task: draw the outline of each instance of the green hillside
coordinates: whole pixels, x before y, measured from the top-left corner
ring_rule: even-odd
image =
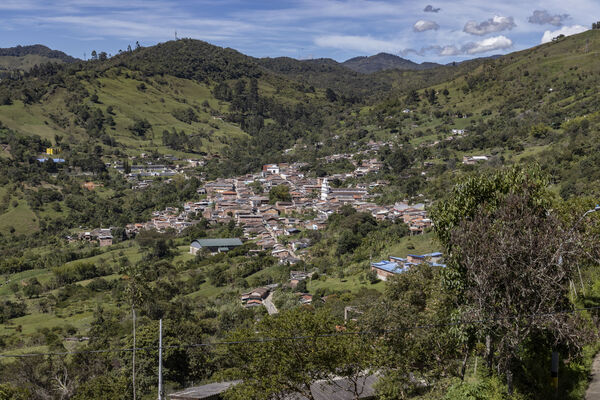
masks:
[[[76,59],[60,51],[54,50],[42,45],[31,45],[29,46],[18,46],[10,48],[0,48],[0,78],[16,73],[17,74],[24,72],[29,71],[36,66],[48,63],[71,63],[76,61]]]
[[[463,388],[478,398],[505,391],[502,382],[481,372],[487,332],[455,322],[466,316],[478,322],[478,313],[454,305],[462,300],[460,271],[445,272],[442,265],[414,269],[386,284],[370,271],[371,261],[444,250],[447,243],[430,228],[414,237],[402,219],[384,220],[346,205],[330,215],[322,230],[304,229],[278,239],[285,244],[298,240],[307,244],[303,258],[294,265],[280,261],[251,240],[226,253],[190,255],[189,244],[193,239],[242,237],[243,231],[231,213],[210,222],[197,214],[198,223],[178,233],[173,229],[126,234],[128,224],[147,222],[168,206],[180,213],[185,202],[206,200],[200,190],[208,180],[235,176],[245,181],[265,163],[302,162],[301,173],[312,178],[351,172],[363,161],[376,161],[380,171],[329,180],[333,188],[364,186],[379,205],[426,203],[428,216],[432,215],[465,236],[476,219],[482,232],[506,198],[535,211],[533,221],[556,223],[549,232],[598,235],[598,227],[559,230],[590,207],[600,195],[600,30],[593,30],[505,56],[419,70],[385,69],[367,74],[353,71],[332,60],[257,59],[200,41],[183,39],[88,61],[43,62],[61,59],[52,52],[0,54],[0,62],[22,71],[0,80],[0,353],[14,355],[38,352],[92,351],[60,357],[1,358],[0,365],[0,392],[21,386],[42,399],[115,398],[130,391],[131,352],[105,349],[132,349],[132,305],[137,311],[138,398],[156,398],[157,320],[165,319],[165,381],[169,391],[200,383],[236,379],[247,366],[231,355],[254,348],[197,345],[263,335],[262,324],[284,324],[278,336],[286,339],[304,329],[333,337],[355,328],[354,321],[341,320],[346,306],[353,306],[370,333],[356,354],[375,354],[391,365],[385,378],[397,386],[382,387],[391,398],[460,398]],[[539,345],[517,342],[523,357],[513,363],[524,374],[515,375],[516,387],[536,399],[549,394],[546,382],[550,351],[558,339],[539,330]],[[585,384],[594,337],[560,350],[571,357],[561,364],[561,398],[575,399]],[[595,246],[577,277],[554,305],[558,307],[597,307],[599,288]],[[242,293],[268,284],[278,284],[272,301],[283,313],[268,319],[264,307],[244,308],[239,304]],[[115,243],[102,247],[77,236],[97,228],[111,228]],[[174,172],[164,176],[125,175],[129,167],[162,164]],[[331,314],[326,321],[306,320],[306,326],[286,319],[301,309]],[[372,344],[392,332],[405,332],[397,344],[373,350]],[[315,272],[296,290],[289,285],[290,272]],[[280,217],[304,222],[317,214],[316,208],[303,215],[291,210]],[[344,373],[356,362],[349,351],[342,366],[324,377]],[[300,291],[314,295],[312,306],[298,307]],[[514,285],[537,282],[514,273]],[[578,325],[593,325],[592,316],[584,314]],[[554,269],[572,265],[550,257]],[[528,254],[514,262],[539,262]],[[345,160],[326,159],[333,154],[348,154]],[[255,194],[268,195],[257,180]],[[292,196],[280,185],[282,200]],[[406,396],[393,390],[407,387]],[[300,359],[289,370],[304,366]],[[188,164],[187,157],[203,162]],[[523,170],[512,167],[540,165]]]
[[[56,62],[60,63],[63,61],[55,59],[34,54],[29,54],[24,56],[0,56],[0,72],[5,71],[15,71],[13,70],[27,71],[31,70],[34,66],[50,62]]]

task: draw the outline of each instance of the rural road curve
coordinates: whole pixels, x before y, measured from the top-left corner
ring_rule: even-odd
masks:
[[[273,314],[277,314],[278,312],[277,308],[275,306],[272,301],[273,296],[273,292],[271,291],[267,297],[263,302],[268,312],[268,314],[272,315]]]

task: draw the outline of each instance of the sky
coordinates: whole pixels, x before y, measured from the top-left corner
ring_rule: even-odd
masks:
[[[430,61],[442,63],[511,52],[535,46],[561,34],[569,35],[589,29],[592,23],[600,19],[600,0],[409,0],[245,0],[0,0],[0,47],[34,44],[42,44],[79,58],[89,57],[92,50],[114,54],[138,42],[143,46],[185,37],[203,40],[219,46],[230,47],[255,57],[272,57],[285,56],[301,59],[327,57],[342,61],[352,57],[388,52],[419,62]]]

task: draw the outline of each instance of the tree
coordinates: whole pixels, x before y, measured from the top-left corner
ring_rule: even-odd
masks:
[[[441,268],[423,264],[412,267],[407,271],[394,277],[386,283],[384,295],[376,299],[369,296],[356,306],[363,312],[356,317],[365,331],[372,332],[367,336],[381,338],[377,354],[377,360],[382,376],[378,384],[378,399],[410,399],[421,384],[435,386],[440,376],[450,376],[456,373],[455,361],[458,357],[459,343],[444,325],[448,320],[452,306],[445,299],[441,284]],[[415,326],[427,326],[427,329],[415,329]]]
[[[485,321],[482,328],[492,336],[492,342],[497,350],[497,363],[502,371],[509,373],[514,369],[513,363],[521,357],[521,348],[529,337],[548,336],[554,344],[565,343],[578,348],[584,341],[584,332],[579,329],[576,321],[569,315],[555,313],[572,308],[569,298],[570,282],[575,278],[574,267],[581,259],[582,255],[566,235],[568,229],[554,214],[543,208],[532,207],[526,194],[510,194],[494,212],[482,209],[470,220],[465,220],[453,231],[451,242],[460,252],[459,260],[465,271],[465,285],[463,314],[467,318]]]
[[[431,105],[435,105],[437,102],[437,94],[434,88],[430,90],[426,90],[425,93],[426,96],[428,101]]]
[[[152,125],[145,119],[141,120],[136,118],[133,125],[131,125],[128,129],[133,133],[138,136],[143,136],[151,129]]]
[[[35,277],[30,279],[27,283],[27,284],[23,289],[24,294],[29,298],[35,297],[39,297],[43,290],[41,285],[37,278],[36,279]]]
[[[447,200],[439,203],[432,208],[431,213],[435,232],[446,252],[446,261],[448,268],[444,278],[447,288],[454,290],[458,295],[463,286],[462,268],[460,264],[455,258],[456,254],[451,239],[453,229],[461,223],[461,221],[473,218],[480,208],[495,209],[504,197],[510,194],[520,194],[526,191],[530,197],[531,203],[543,208],[550,208],[550,195],[546,188],[547,178],[538,167],[514,167],[490,174],[472,175],[467,177],[454,187]]]
[[[94,50],[91,52],[91,56],[92,60],[97,60],[98,58],[98,56],[96,50]]]
[[[414,89],[408,93],[406,100],[407,104],[411,105],[415,105],[419,103],[420,101],[420,97],[418,92]]]
[[[90,379],[86,379],[84,383],[77,389],[75,395],[71,398],[74,400],[91,400],[105,398],[103,399],[125,400],[129,399],[130,389],[128,386],[128,377],[124,376],[117,376],[113,374],[105,374]]]
[[[592,23],[592,29],[596,30],[600,29],[600,21]]]
[[[270,189],[269,196],[269,200],[270,204],[274,204],[280,201],[284,201],[288,202],[292,200],[291,195],[289,190],[289,186],[285,185],[278,185]]]
[[[321,380],[336,386],[335,377],[342,377],[349,380],[353,397],[358,399],[362,391],[362,383],[374,366],[374,357],[377,340],[370,336],[362,335],[335,335],[342,321],[332,316],[331,310],[324,307],[315,311],[310,309],[298,308],[282,313],[275,317],[265,317],[253,327],[240,330],[231,335],[231,340],[236,341],[256,340],[256,343],[246,343],[230,346],[229,351],[237,367],[235,373],[243,378],[243,382],[229,390],[226,394],[228,400],[246,399],[250,398],[260,400],[285,398],[296,395],[303,396],[310,400],[315,400],[309,386]],[[356,328],[349,324],[344,332],[349,333]],[[301,340],[289,339],[296,336],[302,336]],[[262,338],[272,338],[276,340],[261,341]]]
[[[26,400],[32,398],[28,390],[20,388],[17,388],[7,384],[0,384],[0,400]]]
[[[361,237],[360,237],[349,230],[344,230],[339,237],[337,244],[337,255],[342,255],[348,253],[352,253],[361,243]]]
[[[398,147],[384,160],[387,165],[394,173],[399,174],[406,170],[406,169],[410,167],[413,161],[412,151],[408,150]]]
[[[338,97],[336,93],[331,88],[327,88],[326,91],[325,95],[327,100],[331,102],[333,102],[337,101]]]
[[[546,188],[546,179],[537,168],[514,168],[488,175],[481,175],[468,178],[455,188],[450,198],[435,209],[433,215],[436,232],[447,253],[448,268],[445,275],[445,289],[454,303],[462,320],[478,320],[479,331],[486,336],[488,367],[497,366],[498,370],[506,374],[511,392],[512,375],[527,358],[539,348],[539,343],[546,343],[550,346],[566,346],[572,354],[577,352],[585,342],[586,331],[578,318],[561,312],[572,309],[569,294],[575,266],[588,259],[587,253],[599,248],[597,243],[591,243],[583,237],[573,238],[580,233],[551,210],[550,195]],[[462,331],[473,338],[474,331],[468,332]]]
[[[131,173],[131,167],[128,159],[125,159],[123,162],[123,171],[126,175],[127,174]]]
[[[306,293],[308,289],[307,288],[307,284],[306,280],[300,280],[295,288],[297,292]]]

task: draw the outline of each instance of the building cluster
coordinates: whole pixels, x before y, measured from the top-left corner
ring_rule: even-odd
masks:
[[[144,189],[148,187],[152,184],[154,178],[170,178],[178,174],[184,174],[187,169],[193,168],[204,165],[205,161],[196,159],[185,159],[181,160],[173,156],[164,156],[164,160],[169,164],[157,164],[147,159],[147,155],[142,153],[139,159],[135,157],[130,158],[132,165],[127,166],[120,162],[116,162],[105,164],[109,168],[113,168],[122,174],[128,181],[132,183],[134,189]]]
[[[294,235],[302,230],[318,230],[325,227],[328,216],[336,212],[345,204],[350,204],[358,211],[372,214],[377,220],[395,220],[400,218],[409,225],[411,234],[419,234],[432,225],[427,216],[424,204],[410,205],[403,203],[387,206],[380,206],[373,202],[373,196],[369,194],[369,189],[378,184],[360,184],[349,187],[335,187],[331,186],[332,177],[312,178],[305,176],[300,170],[303,164],[281,164],[265,164],[260,173],[209,182],[199,189],[199,193],[206,196],[205,201],[185,203],[183,214],[204,218],[213,223],[228,223],[232,221],[243,227],[245,239],[254,239],[262,250],[269,251],[283,262],[295,263],[299,261],[303,249],[309,245],[308,241],[293,239]],[[287,185],[290,197],[287,201],[270,202],[269,193],[273,187]],[[286,245],[280,243],[279,237],[291,236]],[[376,169],[376,161],[368,160],[367,165]]]
[[[265,164],[259,173],[207,182],[197,192],[206,198],[200,201],[184,203],[182,209],[171,207],[153,213],[151,220],[143,223],[131,223],[126,226],[127,235],[134,235],[143,230],[155,230],[162,233],[171,230],[179,233],[196,223],[202,218],[213,224],[233,222],[237,225],[243,227],[243,240],[254,240],[261,250],[268,251],[283,263],[297,264],[302,258],[302,254],[310,244],[307,239],[296,238],[296,234],[303,230],[319,230],[325,227],[328,216],[336,212],[345,204],[350,204],[359,212],[369,213],[378,220],[403,220],[409,227],[411,234],[420,234],[432,225],[427,215],[424,204],[409,205],[405,203],[399,203],[389,206],[376,205],[368,190],[383,182],[356,185],[349,187],[335,187],[330,183],[337,177],[313,178],[305,176],[301,171],[302,163],[288,164]],[[283,201],[270,202],[269,193],[273,188],[281,185],[288,186],[289,198]],[[361,168],[380,168],[377,160],[367,160],[361,164]],[[190,252],[195,254],[197,249],[190,248]],[[283,242],[280,237],[290,237]],[[331,156],[341,157],[346,155]]]
[[[113,236],[110,228],[99,228],[91,230],[80,232],[74,235],[67,236],[67,240],[70,242],[82,241],[87,242],[97,243],[100,247],[109,246],[113,244]]]
[[[405,272],[415,265],[426,264],[432,266],[445,267],[445,264],[441,263],[444,254],[437,252],[433,253],[418,255],[409,255],[405,258],[390,256],[388,260],[384,260],[377,262],[371,263],[371,271],[374,271],[377,275],[378,279],[384,281],[393,276]]]
[[[152,214],[152,219],[149,221],[141,223],[131,223],[126,225],[126,233],[130,236],[134,236],[142,230],[155,230],[162,233],[166,232],[168,230],[173,230],[178,233],[198,222],[193,219],[189,212],[185,211],[181,211],[177,208],[173,207],[168,207],[161,211],[154,211]]]

